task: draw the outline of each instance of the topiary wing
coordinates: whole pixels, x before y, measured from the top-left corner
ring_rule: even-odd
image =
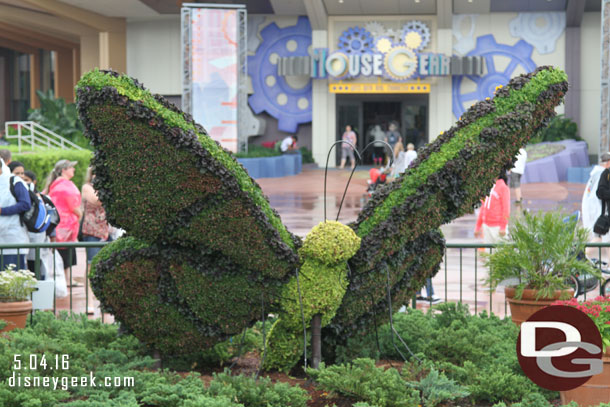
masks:
[[[394,290],[398,298],[410,298],[423,284],[426,277],[435,273],[442,257],[444,241],[436,229],[462,215],[473,211],[476,204],[487,195],[502,169],[510,169],[519,150],[542,125],[555,114],[555,107],[560,104],[568,88],[567,77],[563,71],[550,67],[540,67],[531,73],[514,78],[490,100],[482,101],[472,106],[449,131],[442,134],[433,142],[418,151],[418,158],[403,175],[374,194],[352,226],[362,240],[360,248],[354,257],[350,259],[350,286],[333,322],[334,332],[343,335],[355,332],[353,328],[372,327],[373,310],[386,300],[386,274],[389,269],[392,288],[401,285],[401,290]]]
[[[90,279],[93,292],[103,305],[104,311],[112,313],[119,322],[145,344],[167,355],[178,355],[196,353],[232,336],[237,335],[261,317],[264,308],[265,312],[276,312],[278,298],[285,282],[272,277],[261,277],[260,273],[250,271],[217,253],[206,253],[196,250],[181,249],[152,245],[132,237],[124,237],[105,246],[93,260]]]
[[[92,163],[96,177],[94,185],[106,210],[108,220],[113,224],[127,230],[128,234],[150,244],[185,249],[196,249],[211,255],[217,254],[250,271],[257,272],[266,277],[281,279],[296,266],[297,260],[296,250],[301,242],[286,229],[257,184],[231,154],[209,137],[203,128],[161,96],[153,95],[132,78],[109,71],[94,70],[84,75],[77,85],[78,111],[86,129],[85,133],[96,150]]]

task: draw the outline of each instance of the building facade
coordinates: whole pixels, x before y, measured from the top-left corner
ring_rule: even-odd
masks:
[[[318,163],[324,164],[329,147],[340,138],[347,123],[358,133],[358,147],[363,148],[393,122],[397,127],[405,143],[411,142],[418,146],[435,139],[440,132],[449,128],[471,104],[490,96],[511,77],[543,65],[556,65],[568,73],[571,89],[558,112],[578,123],[580,136],[588,141],[590,156],[599,154],[601,0],[259,0],[223,2],[246,4],[248,12],[248,99],[250,110],[246,119],[250,143],[259,144],[297,134],[300,144],[309,147]],[[135,77],[151,90],[166,96],[179,105],[182,90],[180,2],[137,0],[90,2],[79,0],[0,0],[0,20],[15,25],[27,18],[41,20],[26,32],[31,40],[16,38],[10,27],[0,29],[0,71],[12,90],[4,86],[0,120],[11,120],[26,105],[36,106],[33,93],[36,89],[55,88],[58,95],[73,100],[71,89],[80,74],[94,67],[112,68]],[[22,77],[20,88],[15,84],[15,77]],[[6,105],[20,105],[20,110]]]

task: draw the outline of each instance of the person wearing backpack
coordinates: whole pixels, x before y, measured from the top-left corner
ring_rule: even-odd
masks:
[[[13,176],[2,159],[0,170],[0,244],[25,244],[29,243],[29,238],[26,227],[22,223],[20,215],[30,210],[31,206],[30,196],[27,187],[21,178]],[[9,264],[15,264],[17,269],[27,269],[26,249],[4,249],[0,258],[0,270],[5,270]]]

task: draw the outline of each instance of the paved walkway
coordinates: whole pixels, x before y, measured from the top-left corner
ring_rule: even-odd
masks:
[[[324,220],[324,170],[306,166],[301,174],[291,177],[259,179],[258,183],[269,198],[271,204],[280,214],[283,222],[293,233],[304,237],[311,228]],[[499,315],[505,315],[505,303],[502,289],[490,296],[489,290],[483,286],[482,280],[487,274],[479,253],[474,249],[464,249],[460,255],[459,249],[448,249],[446,259],[433,281],[436,295],[448,301],[457,301],[461,300],[470,306],[472,311],[490,310]],[[524,198],[523,209],[534,211],[560,209],[567,213],[580,209],[580,200],[585,186],[581,184],[558,183],[560,184],[526,184],[521,187]],[[357,170],[349,186],[339,218],[344,223],[354,221],[365,202],[368,170]],[[328,173],[326,201],[326,218],[335,220],[350,171],[330,169]],[[448,243],[476,243],[473,232],[476,221],[475,214],[469,214],[455,220],[441,228]],[[83,312],[87,309],[84,287],[71,288],[73,312]],[[83,249],[78,251],[78,265],[73,268],[73,279],[83,284],[85,273],[85,253]],[[88,304],[93,316],[100,317],[98,304],[90,290]],[[57,301],[58,309],[70,309],[70,296]],[[514,215],[520,208],[513,206],[511,211]],[[105,320],[113,320],[107,314]],[[427,305],[417,304],[420,308]]]

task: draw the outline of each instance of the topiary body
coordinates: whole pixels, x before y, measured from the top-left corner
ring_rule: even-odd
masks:
[[[360,238],[348,227],[336,221],[329,221],[318,224],[308,235],[299,251],[300,258],[304,260],[299,271],[299,277],[292,277],[282,290],[280,305],[281,311],[269,334],[268,343],[268,353],[264,367],[284,370],[289,370],[298,360],[303,351],[303,322],[308,328],[314,315],[321,314],[321,327],[330,323],[340,305],[348,285],[346,261],[355,254],[360,245]]]

